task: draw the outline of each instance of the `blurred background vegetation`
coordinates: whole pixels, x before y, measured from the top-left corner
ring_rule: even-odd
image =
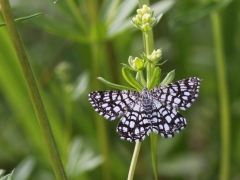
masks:
[[[48,0],[35,1],[29,0],[11,0],[12,10],[15,18],[23,17],[40,12],[47,14],[21,23],[17,24],[40,89],[43,100],[53,131],[62,160],[70,180],[111,179],[119,180],[126,179],[135,143],[120,140],[116,131],[118,120],[110,122],[96,114],[88,101],[88,93],[92,91],[110,89],[95,79],[100,76],[114,83],[127,85],[121,74],[121,63],[127,63],[128,56],[139,56],[143,51],[142,35],[129,21],[135,14],[138,4],[136,0],[127,1],[111,0],[59,0],[56,4]],[[185,78],[196,76],[202,79],[199,98],[193,103],[192,107],[182,114],[186,117],[188,124],[187,128],[170,140],[159,137],[158,160],[158,171],[159,179],[219,179],[220,164],[221,136],[225,135],[221,132],[220,119],[221,113],[219,108],[220,102],[214,50],[214,33],[210,13],[218,9],[221,17],[226,71],[230,118],[230,175],[229,179],[236,180],[240,179],[240,120],[240,85],[239,81],[240,71],[240,0],[223,0],[221,4],[205,0],[190,1],[164,0],[162,1],[149,1],[156,14],[165,13],[160,22],[153,30],[154,34],[155,48],[162,48],[163,60],[168,60],[162,67],[162,78],[171,70],[176,69],[175,81]],[[0,27],[0,169],[4,169],[8,173],[15,169],[14,175],[16,180],[34,179],[34,180],[55,179],[50,162],[22,75],[15,54],[5,27]],[[153,174],[150,151],[150,138],[146,138],[142,145],[135,173],[135,179],[153,179]],[[4,19],[0,15],[0,23]]]

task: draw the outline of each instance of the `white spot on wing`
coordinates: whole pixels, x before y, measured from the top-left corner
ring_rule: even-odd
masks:
[[[169,125],[165,123],[164,126],[165,131],[168,131],[169,129]]]
[[[135,124],[133,121],[131,121],[129,126],[131,127],[129,128],[134,128]]]

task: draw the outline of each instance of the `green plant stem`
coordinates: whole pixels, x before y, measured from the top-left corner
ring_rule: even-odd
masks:
[[[143,35],[144,38],[143,38],[145,42],[144,44],[145,46],[145,51],[146,55],[150,55],[151,51],[150,52],[151,49],[150,44],[149,40],[150,41],[149,33],[150,34],[149,32],[144,32]]]
[[[50,156],[51,162],[57,179],[60,180],[66,180],[67,178],[61,161],[59,155],[49,122],[38,90],[36,82],[25,51],[24,48],[22,41],[20,37],[13,18],[11,11],[10,5],[8,0],[0,0],[0,4],[2,9],[2,13],[5,20],[7,29],[16,53],[22,72],[24,76],[31,100],[37,117],[40,127],[48,152]]]
[[[154,133],[152,133],[150,134],[151,142],[151,149],[152,161],[153,169],[155,180],[157,180],[157,151],[158,135]],[[144,40],[145,44],[145,51],[146,55],[150,55],[153,51],[154,49],[154,45],[153,34],[152,30],[151,30],[146,33],[143,33]],[[147,78],[147,85],[151,85],[150,84],[153,74],[155,67],[156,66],[151,63],[148,63],[147,66],[147,72],[146,70]]]
[[[132,180],[134,175],[136,165],[139,153],[141,146],[141,142],[137,142],[135,145],[134,152],[133,154],[131,163],[128,176],[127,180]]]
[[[157,149],[158,135],[153,133],[152,132],[150,136],[151,138],[151,148],[152,158],[153,168],[155,180],[157,180]],[[147,32],[143,32],[143,38],[145,53],[146,55],[150,55],[151,52],[153,52],[154,48],[153,34],[152,30],[151,30]],[[131,180],[133,177],[133,175],[135,168],[138,156],[138,154],[140,150],[140,144],[138,143],[136,143],[134,153],[131,164],[129,172],[128,180]],[[150,83],[153,72],[155,67],[153,64],[149,63],[148,62],[146,70],[147,78],[147,85]],[[139,0],[139,6],[140,8],[145,4],[149,6],[149,1],[147,0]]]
[[[94,36],[96,39],[94,38],[92,42],[91,40],[90,47],[90,51],[92,55],[92,64],[91,64],[93,71],[93,75],[94,79],[97,77],[99,77],[102,66],[102,63],[105,61],[102,59],[107,59],[105,55],[101,52],[105,52],[106,44],[101,43],[98,38],[101,38],[97,36],[101,35],[99,34],[94,34],[97,32],[92,28],[96,28],[96,26],[99,22],[98,21],[98,16],[99,6],[98,1],[90,0],[86,1],[88,17],[89,19],[89,23],[91,28],[90,32],[90,38]],[[102,165],[103,170],[102,175],[104,180],[110,180],[111,178],[110,163],[110,154],[108,137],[107,132],[106,121],[101,118],[98,114],[95,114],[95,118],[97,130],[97,134],[99,141],[99,146],[104,158],[104,161]],[[92,83],[93,90],[94,89],[101,89],[101,84],[98,82],[94,83]]]
[[[144,31],[143,36],[145,48],[145,53],[147,56],[151,54],[151,53],[154,49],[153,44],[153,37],[152,30],[151,30],[147,32],[145,32]],[[153,64],[149,63],[147,65],[147,71],[146,69],[147,77],[147,86],[150,83],[152,76],[155,66]]]
[[[79,26],[83,31],[84,34],[88,34],[88,26],[85,22],[80,12],[78,6],[74,3],[77,3],[73,0],[68,0],[66,1],[69,6],[69,9],[70,7],[72,13],[76,20]]]
[[[97,130],[97,134],[99,142],[99,146],[102,154],[103,154],[104,158],[103,166],[103,179],[105,180],[109,180],[111,179],[110,168],[110,160],[109,155],[110,157],[109,145],[108,141],[106,125],[104,120],[97,114],[95,113],[94,119],[95,119]],[[92,56],[92,62],[93,76],[94,78],[99,76],[100,72],[102,66],[101,65],[102,59],[99,58],[104,58],[101,52],[104,51],[103,48],[102,44],[97,42],[93,42],[90,44],[90,48]],[[101,89],[101,85],[98,80],[96,83],[92,83],[93,89]]]
[[[225,63],[224,51],[222,39],[221,26],[221,20],[220,16],[218,12],[213,12],[211,15],[211,19],[213,31],[215,50],[216,57],[216,61],[218,85],[219,94],[220,108],[220,115],[221,133],[221,137],[220,168],[220,180],[225,180],[229,179],[229,173],[230,165],[229,161],[230,157],[229,151],[230,147],[230,136],[229,132],[230,122],[229,109],[229,105],[227,85]]]

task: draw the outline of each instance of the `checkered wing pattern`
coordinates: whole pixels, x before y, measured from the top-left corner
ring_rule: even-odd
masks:
[[[192,102],[198,97],[198,95],[200,84],[200,79],[195,77],[187,79],[186,79],[175,82],[167,85],[161,86],[154,88],[150,91],[153,97],[163,104],[165,105],[169,105],[174,108],[178,108],[182,110],[185,110],[190,107]]]
[[[151,122],[150,120],[151,114],[144,109],[142,105],[142,103],[140,100],[134,104],[133,108],[129,109],[128,110],[123,116],[120,120],[119,125],[118,123],[117,131],[119,134],[120,139],[122,139],[130,141],[137,142],[145,139],[146,136],[152,131],[151,126]]]
[[[155,106],[154,110],[153,108],[152,118],[151,116],[152,127],[152,131],[156,133],[161,135],[162,137],[169,138],[174,137],[174,132],[179,132],[186,127],[186,120],[175,108],[161,104],[160,102],[155,100],[154,104]]]
[[[192,78],[181,80],[167,85],[156,87],[149,91],[145,87],[142,92],[128,91],[127,90],[121,91],[103,91],[93,92],[89,94],[89,101],[98,113],[107,119],[113,120],[119,117],[121,117],[117,130],[121,139],[127,140],[133,142],[141,141],[152,132],[157,133],[166,138],[173,137],[175,132],[179,132],[186,127],[186,120],[178,111],[178,109],[184,110],[190,107],[192,102],[195,100],[198,95],[200,84],[200,78]]]
[[[128,90],[121,91],[116,90],[112,91],[99,91],[93,92],[89,94],[89,100],[96,112],[97,112],[106,119],[113,120],[121,116],[127,109],[131,109],[131,108],[135,102],[139,99],[139,93],[134,91],[126,91]]]

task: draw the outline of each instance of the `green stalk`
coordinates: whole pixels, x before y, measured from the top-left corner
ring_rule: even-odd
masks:
[[[20,65],[29,93],[39,124],[48,152],[50,156],[51,162],[57,179],[60,180],[66,180],[67,178],[61,161],[59,155],[49,122],[42,102],[32,70],[30,65],[21,39],[15,24],[14,21],[11,10],[10,5],[8,0],[0,0],[0,4],[2,9],[2,13],[5,20],[8,31]]]
[[[151,148],[152,158],[153,168],[155,179],[156,180],[157,180],[157,145],[158,135],[153,133],[152,132],[150,136],[151,138]],[[154,49],[153,33],[151,29],[150,31],[146,32],[143,33],[143,38],[145,50],[145,54],[147,55],[151,55],[150,54]],[[134,153],[132,158],[131,165],[129,171],[128,180],[132,180],[135,169],[136,164],[140,148],[141,143],[136,143]],[[149,63],[148,62],[146,70],[147,78],[147,85],[150,83],[151,79],[155,66]],[[147,0],[139,0],[139,6],[140,8],[145,4],[149,6],[149,1]]]
[[[98,23],[98,16],[99,6],[98,1],[92,0],[88,0],[87,2],[86,0],[87,10],[87,14],[89,21],[90,26],[91,28],[90,33],[91,31],[90,38],[95,37],[93,41],[91,42],[90,43],[90,51],[92,55],[92,64],[91,64],[93,71],[92,70],[92,74],[94,78],[94,82],[96,77],[99,77],[102,66],[103,59],[107,59],[105,55],[106,54],[100,54],[105,51],[106,45],[105,43],[104,45],[100,43],[98,38],[99,34],[96,34],[96,30],[92,29],[95,28]],[[101,152],[103,154],[104,160],[103,164],[102,165],[102,171],[103,179],[106,180],[110,180],[111,178],[110,163],[110,154],[107,131],[106,126],[106,121],[101,118],[97,113],[95,113],[94,118],[96,123],[98,140]],[[97,81],[96,83],[92,83],[92,85],[93,89],[101,89],[101,84]]]
[[[70,8],[73,15],[79,26],[83,31],[84,34],[87,34],[88,32],[88,26],[85,22],[79,10],[78,6],[77,6],[75,1],[73,0],[68,0],[66,1],[69,7]]]
[[[144,33],[143,32],[143,36],[145,48],[145,53],[146,55],[150,55],[153,50],[154,50],[153,43],[153,37],[152,30],[149,31]],[[154,69],[155,67],[150,63],[148,63],[147,66],[147,72],[146,70],[147,76],[147,86],[150,83]]]
[[[219,13],[214,11],[211,15],[211,19],[213,32],[215,49],[216,59],[215,64],[216,62],[217,71],[218,87],[217,89],[219,90],[220,112],[221,135],[220,166],[220,180],[224,180],[229,179],[229,173],[230,165],[229,161],[230,157],[229,151],[230,147],[230,136],[229,132],[230,122],[229,109],[229,105],[227,85],[227,79],[226,75],[224,51],[222,39],[221,19]]]
[[[144,32],[143,34],[143,38],[144,42],[145,52],[146,55],[150,55],[153,50],[154,50],[153,45],[153,37],[152,30],[151,30],[147,32]],[[146,70],[147,78],[147,85],[149,84],[153,73],[154,67],[153,68],[152,64],[148,63],[147,66]]]
[[[105,121],[106,123],[105,119],[103,122],[103,120],[96,112],[94,116],[94,117],[96,124],[97,130],[97,134],[99,142],[100,149],[104,157],[103,168],[103,179],[105,180],[109,180],[111,179],[110,168],[110,161],[109,154],[110,156],[109,145],[107,136],[107,131]],[[95,78],[99,76],[100,72],[101,64],[101,58],[105,59],[104,58],[102,54],[100,54],[103,49],[103,45],[97,42],[93,42],[90,44],[90,48],[92,56],[92,61],[93,77]],[[92,83],[93,90],[94,89],[101,89],[101,85],[98,80],[96,83]]]
[[[137,142],[135,145],[134,151],[130,167],[128,176],[127,180],[132,180],[134,175],[136,165],[138,157],[139,152],[141,147],[141,142]]]
[[[152,161],[153,169],[155,180],[157,180],[157,151],[158,135],[154,133],[152,133],[150,134],[151,142],[151,149]],[[146,33],[143,33],[144,40],[145,44],[145,54],[149,56],[154,49],[154,45],[153,34],[152,30],[151,30]],[[148,86],[151,82],[151,81],[155,67],[153,64],[149,63],[147,65],[147,73],[146,71],[147,77],[147,84]]]

